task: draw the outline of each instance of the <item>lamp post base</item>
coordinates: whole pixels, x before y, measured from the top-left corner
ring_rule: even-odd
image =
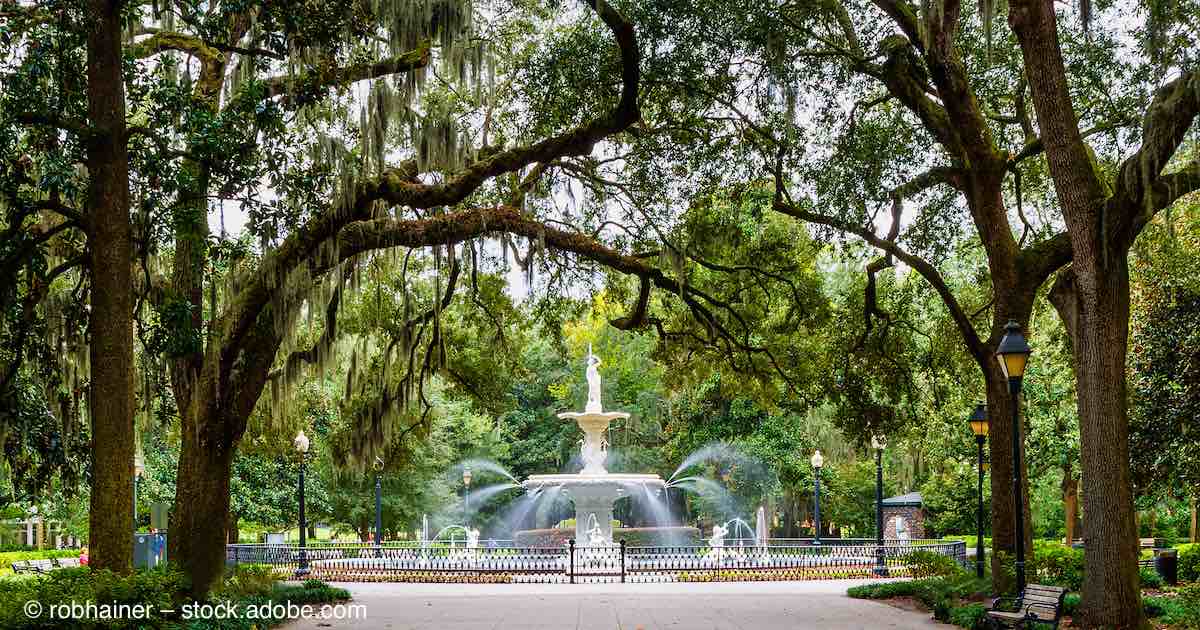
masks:
[[[872,572],[875,575],[881,577],[887,577],[889,573],[886,563],[886,557],[885,550],[881,547],[877,547],[876,554],[876,565]]]

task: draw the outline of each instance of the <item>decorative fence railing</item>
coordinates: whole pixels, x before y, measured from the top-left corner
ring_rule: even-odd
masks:
[[[308,576],[330,581],[530,583],[741,581],[794,580],[909,576],[913,551],[926,551],[949,557],[966,566],[966,543],[959,541],[889,541],[881,546],[859,540],[833,539],[816,544],[805,539],[758,545],[739,541],[721,546],[579,546],[544,547],[391,544],[378,545],[355,543],[323,544],[301,548],[296,545],[237,544],[227,546],[227,564],[264,564],[272,566],[281,577]]]

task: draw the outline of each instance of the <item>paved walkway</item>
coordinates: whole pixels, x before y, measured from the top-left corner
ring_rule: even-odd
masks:
[[[353,621],[298,620],[286,626],[287,630],[335,629],[454,630],[512,629],[517,630],[611,629],[630,630],[755,630],[812,629],[829,630],[873,628],[916,629],[951,628],[933,621],[930,614],[908,611],[877,602],[851,599],[845,595],[846,589],[862,581],[824,581],[646,584],[530,585],[424,584],[372,583],[338,584],[352,592],[355,603],[364,605],[366,618]]]

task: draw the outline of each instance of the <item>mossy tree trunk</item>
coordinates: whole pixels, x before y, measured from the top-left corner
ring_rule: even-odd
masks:
[[[87,142],[89,243],[91,275],[90,352],[91,376],[89,402],[92,431],[92,467],[89,522],[90,567],[128,573],[132,563],[132,524],[134,436],[133,422],[134,402],[133,360],[132,231],[129,214],[128,160],[122,56],[120,3],[109,0],[92,0],[88,6],[90,25],[87,41],[88,104],[90,132]]]

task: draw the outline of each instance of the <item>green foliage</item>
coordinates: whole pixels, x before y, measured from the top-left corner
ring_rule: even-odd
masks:
[[[0,627],[19,630],[61,627],[61,621],[44,618],[31,619],[26,616],[23,606],[26,601],[35,600],[41,603],[45,609],[52,605],[76,602],[99,602],[131,605],[146,604],[153,606],[148,623],[153,626],[161,626],[166,620],[157,610],[175,608],[186,581],[182,574],[171,568],[135,572],[127,576],[120,576],[107,570],[95,571],[87,567],[54,570],[47,575],[25,580],[0,581]],[[74,627],[83,630],[94,628],[110,628],[115,627],[101,621],[87,622],[79,619]]]
[[[932,475],[920,488],[925,516],[926,537],[937,538],[951,533],[974,532],[977,527],[977,472],[974,465],[963,463],[951,463],[940,472]],[[985,535],[990,531],[990,484],[985,481],[984,487]]]
[[[0,580],[0,628],[15,630],[47,630],[62,627],[62,621],[45,618],[28,619],[24,611],[25,601],[36,600],[43,604],[43,610],[54,604],[78,602],[114,603],[124,605],[150,605],[151,617],[140,621],[117,622],[76,620],[71,628],[81,630],[141,630],[145,628],[157,628],[165,630],[259,630],[281,624],[286,619],[249,620],[237,619],[192,621],[185,624],[157,613],[161,609],[179,610],[187,601],[182,594],[186,591],[186,578],[171,566],[139,571],[126,576],[82,567],[54,571],[47,575],[21,580]],[[243,565],[237,568],[213,594],[211,601],[230,601],[240,606],[290,602],[299,605],[344,601],[350,598],[349,592],[312,579],[299,585],[278,585],[263,566]]]
[[[1178,546],[1178,550],[1177,567],[1179,579],[1186,582],[1200,582],[1200,543],[1191,543]]]
[[[1028,567],[1034,577],[1029,581],[1048,585],[1061,586],[1073,591],[1078,591],[1082,586],[1084,574],[1084,554],[1082,550],[1074,548],[1054,542],[1035,541],[1032,560]]]
[[[1133,314],[1131,319],[1129,356],[1131,401],[1130,436],[1131,466],[1137,485],[1176,495],[1181,488],[1194,488],[1200,485],[1200,460],[1194,447],[1200,408],[1200,285],[1194,272],[1195,253],[1200,245],[1200,212],[1194,203],[1178,214],[1165,216],[1149,228],[1132,262],[1135,285],[1132,292]]]
[[[1143,588],[1152,588],[1157,589],[1163,587],[1165,583],[1163,579],[1153,567],[1140,567],[1139,571],[1140,583]]]
[[[983,630],[988,627],[987,606],[980,603],[971,603],[950,608],[944,621],[954,625],[971,630]]]
[[[277,583],[278,579],[270,565],[240,564],[235,566],[230,573],[213,593],[213,597],[234,600],[242,599],[254,596],[264,596],[270,593]]]
[[[954,559],[942,554],[926,550],[918,550],[905,555],[902,559],[903,563],[907,566],[910,574],[914,578],[919,579],[935,577],[952,577],[957,576],[963,572],[962,568]]]
[[[990,581],[976,578],[970,573],[960,571],[951,576],[869,584],[848,588],[847,595],[854,598],[869,599],[889,599],[901,597],[908,597],[916,599],[933,612],[935,619],[973,629],[982,627],[979,622],[982,605],[965,601],[986,596],[990,589]]]

